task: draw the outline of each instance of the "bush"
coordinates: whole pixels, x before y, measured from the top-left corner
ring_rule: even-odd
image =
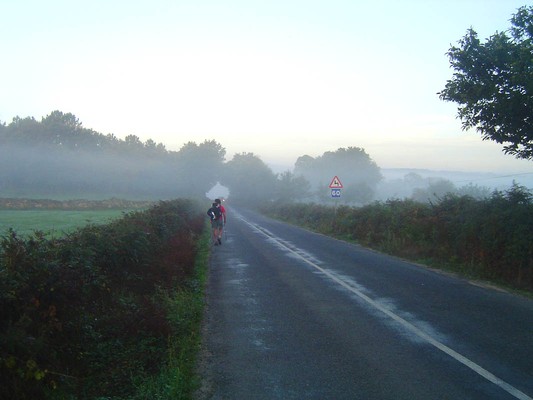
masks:
[[[47,239],[39,232],[23,240],[12,230],[0,240],[0,327],[0,398],[11,399],[60,398],[128,398],[134,387],[131,377],[148,376],[157,373],[165,356],[168,338],[174,331],[162,293],[168,293],[186,286],[187,279],[192,275],[198,240],[204,228],[203,212],[192,202],[183,200],[160,203],[143,212],[132,212],[106,226],[87,226],[60,239]]]
[[[445,265],[470,275],[505,283],[521,289],[533,290],[533,195],[525,188],[514,184],[507,192],[494,192],[490,198],[481,200],[466,196],[446,195],[434,204],[420,203],[410,200],[390,200],[384,203],[379,202],[359,208],[346,206],[337,208],[316,205],[286,204],[273,204],[262,209],[267,214],[327,234],[331,234],[340,238],[354,240],[369,247],[414,260],[424,260],[440,265]]]

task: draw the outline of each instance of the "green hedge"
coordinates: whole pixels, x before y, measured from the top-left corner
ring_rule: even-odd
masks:
[[[390,200],[358,208],[345,206],[335,207],[313,204],[270,204],[262,209],[266,214],[333,236],[358,242],[363,245],[396,255],[459,271],[468,275],[491,280],[510,285],[516,288],[529,290],[533,289],[533,197],[530,191],[523,187],[515,185],[506,192],[495,192],[487,200],[477,200],[470,197],[449,195],[434,204],[419,203],[409,200]]]
[[[158,374],[167,355],[168,339],[176,330],[168,299],[181,289],[187,290],[193,273],[198,241],[204,230],[205,218],[197,204],[186,199],[159,203],[146,211],[132,212],[108,225],[88,226],[59,239],[46,239],[40,231],[22,239],[12,230],[0,240],[0,398],[11,399],[93,399],[132,398],[136,381]]]

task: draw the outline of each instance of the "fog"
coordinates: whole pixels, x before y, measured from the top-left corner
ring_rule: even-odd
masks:
[[[0,196],[4,197],[14,195],[46,196],[50,198],[79,196],[95,198],[123,197],[141,199],[163,199],[183,196],[197,191],[193,184],[187,184],[185,175],[177,173],[179,165],[164,158],[133,157],[125,155],[104,153],[36,148],[10,145],[0,148]]]
[[[376,199],[381,200],[392,198],[413,198],[424,202],[424,197],[433,200],[441,196],[444,192],[439,192],[439,188],[443,190],[450,191],[459,195],[470,195],[477,198],[489,196],[494,191],[505,191],[512,187],[513,183],[533,190],[533,173],[515,174],[511,175],[503,173],[502,174],[479,172],[457,171],[439,171],[423,169],[403,169],[382,169],[383,180],[378,186],[376,193]]]
[[[75,151],[62,148],[15,145],[5,145],[0,148],[0,197],[44,197],[52,199],[78,198],[91,199],[119,198],[145,200],[191,197],[202,198],[231,197],[231,192],[214,172],[197,157],[195,162],[187,161],[170,153],[149,157],[145,154],[111,153],[103,151]],[[319,163],[308,169],[300,167],[286,170],[296,177],[303,175],[310,185],[308,194],[296,187],[295,199],[301,201],[333,203],[328,186],[333,176],[337,175],[344,185],[343,196],[335,202],[358,205],[391,199],[412,199],[424,202],[437,200],[449,192],[481,198],[489,196],[495,190],[505,191],[515,183],[529,189],[533,188],[533,174],[512,175],[455,171],[437,171],[418,169],[383,169],[371,161],[367,166],[355,165],[353,160],[348,160],[344,165],[341,159],[328,159],[327,165]],[[271,174],[279,180],[282,173]]]

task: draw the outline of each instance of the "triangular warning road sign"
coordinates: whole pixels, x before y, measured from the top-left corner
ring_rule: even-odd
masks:
[[[337,176],[335,176],[332,180],[329,186],[329,188],[335,189],[339,189],[344,187],[343,186],[341,182]]]

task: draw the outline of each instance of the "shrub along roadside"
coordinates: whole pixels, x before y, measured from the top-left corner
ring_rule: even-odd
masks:
[[[476,200],[470,197],[448,195],[435,204],[418,203],[410,200],[390,200],[384,203],[377,203],[359,208],[343,206],[337,208],[315,204],[270,204],[261,210],[266,214],[326,234],[342,239],[355,241],[365,246],[436,267],[452,270],[467,276],[487,280],[510,287],[531,292],[533,288],[533,195],[524,187],[516,185],[506,192],[494,192],[490,199]]]
[[[158,374],[142,380],[137,383],[137,389],[131,399],[144,399],[148,400],[155,399],[181,400],[190,399],[199,382],[195,374],[196,361],[201,341],[201,324],[204,306],[205,285],[207,278],[207,269],[209,254],[210,231],[206,229],[199,243],[198,252],[196,259],[193,278],[187,281],[187,285],[179,290],[175,290],[170,293],[162,293],[162,301],[165,305],[173,332],[168,341],[167,358]]]
[[[169,202],[162,202],[145,211],[130,213],[108,225],[88,226],[60,239],[46,240],[39,231],[29,238],[22,239],[12,231],[0,240],[0,398],[11,399],[47,398],[52,399],[141,399],[186,398],[191,391],[192,364],[198,340],[202,305],[206,244],[205,218],[197,203],[185,199]],[[166,392],[160,390],[159,384],[165,385]]]

